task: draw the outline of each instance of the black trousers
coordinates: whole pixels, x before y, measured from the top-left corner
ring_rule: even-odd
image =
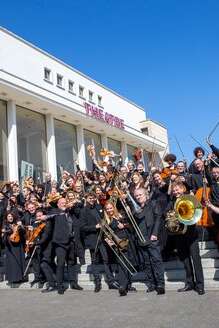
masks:
[[[46,280],[51,287],[55,287],[56,282],[55,275],[56,268],[54,260],[54,256],[55,257],[52,251],[52,243],[50,242],[46,247],[42,247],[41,250],[41,262],[40,264],[41,270],[46,278]]]
[[[75,253],[75,243],[76,242],[72,241],[69,244],[65,245],[53,244],[53,248],[54,254],[57,258],[56,275],[57,286],[62,286],[64,281],[64,273],[65,263],[67,263],[68,277],[70,282],[71,281],[78,282],[78,277],[75,265],[76,266],[77,263]]]
[[[116,260],[118,267],[118,274],[117,276],[118,282],[121,288],[128,289],[128,285],[131,285],[131,277],[129,272],[125,266],[125,265],[131,270],[129,263],[126,261],[126,257],[130,263],[131,261],[128,257],[128,253],[124,251],[123,250],[124,257],[120,254],[119,253],[120,258],[117,257]]]
[[[99,268],[100,263],[101,265],[101,260],[103,261],[104,269],[106,276],[107,282],[109,285],[113,283],[115,280],[114,276],[110,268],[108,255],[107,252],[105,245],[101,244],[99,244],[96,254],[94,249],[90,249],[91,261],[92,267],[92,271],[94,278],[95,285],[96,284],[100,284],[101,282],[101,276]]]
[[[146,285],[149,287],[163,287],[165,286],[164,273],[164,267],[162,259],[161,252],[159,244],[159,241],[150,241],[152,242],[148,245],[150,246],[142,247],[141,246],[140,251],[143,256],[144,260],[146,277]]]
[[[190,235],[184,234],[186,235],[182,235],[178,236],[177,244],[178,252],[180,260],[184,263],[184,266],[186,274],[186,279],[185,284],[191,286],[191,287],[195,287],[203,289],[204,287],[204,278],[203,271],[200,254],[198,240],[195,236],[194,239],[190,233]]]

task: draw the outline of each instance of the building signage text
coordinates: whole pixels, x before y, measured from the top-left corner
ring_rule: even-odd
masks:
[[[101,108],[94,106],[90,105],[90,104],[85,102],[84,104],[86,111],[86,115],[105,122],[108,124],[121,129],[125,129],[124,124],[124,120],[117,117],[107,112],[104,112]]]

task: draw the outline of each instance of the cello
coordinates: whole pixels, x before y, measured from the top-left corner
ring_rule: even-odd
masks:
[[[204,167],[203,176],[203,187],[199,188],[196,192],[195,197],[198,199],[202,206],[203,211],[201,219],[198,221],[197,225],[205,227],[212,227],[214,224],[213,219],[212,221],[211,210],[206,206],[206,202],[209,201],[210,189],[211,188],[207,186],[206,174],[205,173],[205,169]]]

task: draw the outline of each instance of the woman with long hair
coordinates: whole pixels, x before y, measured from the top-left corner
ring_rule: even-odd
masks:
[[[2,230],[3,234],[3,240],[5,247],[5,259],[6,275],[6,279],[11,287],[16,287],[16,284],[22,282],[24,277],[25,257],[24,248],[25,240],[24,238],[25,230],[21,222],[18,218],[14,212],[10,211],[6,213],[5,219]]]

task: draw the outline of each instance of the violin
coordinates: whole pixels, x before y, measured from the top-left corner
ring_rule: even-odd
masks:
[[[165,167],[167,168],[163,168],[161,174],[160,174],[162,178],[162,179],[166,179],[170,177],[172,176],[170,175],[178,175],[179,173],[177,169],[175,168]]]
[[[19,226],[18,224],[13,224],[12,227],[12,231],[13,231],[11,235],[9,237],[10,241],[14,243],[19,243],[20,241]]]
[[[33,230],[30,234],[29,237],[26,242],[25,251],[26,254],[29,253],[32,246],[35,241],[45,227],[46,225],[47,224],[43,222],[41,223],[35,228]]]

